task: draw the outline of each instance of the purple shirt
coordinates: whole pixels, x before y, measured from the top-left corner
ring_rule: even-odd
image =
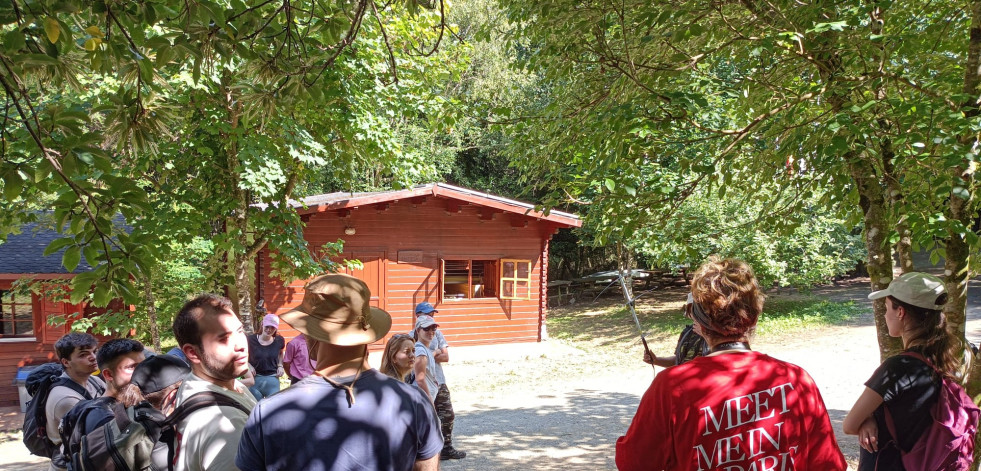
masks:
[[[304,334],[300,334],[287,344],[283,361],[285,363],[289,363],[289,371],[286,373],[295,378],[302,379],[312,374],[314,369],[310,362],[308,354],[308,348]]]

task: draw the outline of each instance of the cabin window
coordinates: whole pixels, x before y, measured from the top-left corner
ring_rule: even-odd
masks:
[[[442,263],[442,292],[444,300],[453,300],[491,298],[497,297],[497,283],[499,260],[475,259],[444,259]]]
[[[34,337],[33,299],[31,294],[16,294],[12,291],[4,291],[0,290],[0,338],[23,337]]]
[[[451,301],[455,300],[497,298],[502,299],[531,299],[531,261],[518,259],[443,259],[442,264],[442,292],[443,300]]]
[[[531,298],[531,264],[530,260],[504,259],[500,260],[500,299],[524,299],[526,300]]]

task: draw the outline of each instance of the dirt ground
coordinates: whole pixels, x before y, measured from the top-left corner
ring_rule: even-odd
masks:
[[[632,325],[593,325],[582,339],[552,339],[535,344],[451,348],[451,362],[445,367],[457,415],[454,444],[469,454],[466,459],[441,463],[444,470],[595,470],[614,469],[614,442],[627,429],[642,395],[655,374],[651,367],[639,361],[643,352]],[[867,313],[842,325],[810,329],[810,331],[754,340],[754,349],[804,367],[819,385],[842,449],[854,468],[859,453],[855,437],[841,435],[841,422],[879,361],[871,309]],[[0,435],[0,469],[13,471],[46,470],[45,460],[28,455],[17,434]],[[676,315],[686,293],[682,287],[653,292],[638,306],[643,317]],[[839,285],[816,289],[813,294],[835,300],[852,300],[867,304],[868,279],[855,279]],[[981,287],[974,281],[970,288],[968,338],[976,343],[981,339]],[[585,302],[573,307],[588,316],[618,303],[613,296],[595,303]],[[650,339],[652,351],[667,353],[673,350],[674,334]],[[791,292],[774,296],[795,295]]]

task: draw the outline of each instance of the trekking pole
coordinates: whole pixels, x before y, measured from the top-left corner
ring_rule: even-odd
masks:
[[[656,367],[653,363],[653,359],[656,358],[649,348],[648,344],[646,341],[646,335],[643,330],[636,313],[634,304],[637,297],[631,298],[630,293],[627,289],[623,272],[619,272],[619,280],[627,306],[639,332],[642,343],[646,353],[649,355],[652,360],[652,367],[656,371]]]

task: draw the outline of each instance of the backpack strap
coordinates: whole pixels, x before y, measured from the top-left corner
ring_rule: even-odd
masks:
[[[95,376],[89,376],[88,381],[89,384],[92,385],[97,392],[97,396],[101,396],[105,394],[106,388],[103,382],[97,380]]]
[[[59,377],[56,382],[52,384],[52,388],[59,386],[64,386],[69,388],[82,395],[85,399],[89,400],[94,399],[85,387],[79,384],[70,378]]]
[[[209,391],[204,391],[193,395],[174,410],[172,414],[168,417],[165,425],[175,425],[192,413],[200,409],[213,406],[228,406],[236,408],[247,414],[251,413],[247,408],[237,401],[225,395]]]
[[[217,406],[227,406],[236,408],[249,415],[250,411],[247,408],[237,401],[225,395],[209,391],[204,391],[195,394],[180,404],[161,425],[163,431],[160,439],[168,444],[168,467],[170,471],[174,470],[175,455],[176,425],[195,411],[208,407]]]

